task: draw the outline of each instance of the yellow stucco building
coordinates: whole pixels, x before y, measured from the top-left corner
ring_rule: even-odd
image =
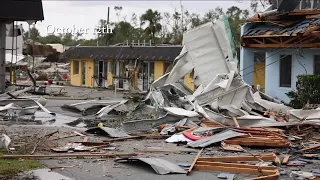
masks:
[[[71,85],[75,86],[96,87],[104,87],[115,86],[119,89],[128,90],[132,77],[130,70],[137,68],[137,87],[142,91],[148,91],[151,83],[155,80],[171,70],[174,59],[178,56],[183,46],[89,46],[91,47],[82,46],[78,47],[70,47],[63,55],[70,58],[71,68],[70,73]],[[195,88],[193,80],[193,73],[189,73],[181,80],[190,90],[194,91]]]

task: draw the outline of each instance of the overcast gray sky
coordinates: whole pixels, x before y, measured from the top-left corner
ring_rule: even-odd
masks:
[[[52,31],[57,28],[72,28],[74,27],[78,29],[82,28],[89,29],[88,34],[84,34],[82,38],[89,39],[94,37],[93,30],[98,23],[99,19],[107,19],[107,10],[110,6],[110,21],[117,21],[117,17],[113,6],[120,6],[124,9],[121,12],[121,16],[127,16],[127,20],[129,21],[133,13],[136,13],[138,17],[150,8],[162,12],[173,12],[175,8],[180,10],[180,1],[63,1],[43,1],[44,21],[36,23],[36,27],[40,32],[43,37],[48,34],[47,30]],[[222,1],[214,0],[209,1],[181,1],[185,9],[192,13],[197,13],[202,15],[211,9],[215,9],[217,6],[222,7],[225,11],[228,7],[237,6],[242,9],[250,9],[250,0],[241,0],[240,2],[235,0],[226,0]],[[23,22],[26,31],[28,28],[27,24]],[[50,26],[49,29],[46,27]]]

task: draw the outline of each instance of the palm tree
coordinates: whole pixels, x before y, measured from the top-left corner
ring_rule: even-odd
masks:
[[[151,37],[152,42],[155,43],[155,37],[156,33],[160,32],[162,27],[160,23],[161,18],[162,18],[160,13],[157,10],[153,11],[152,9],[148,9],[145,13],[146,14],[142,14],[140,18],[141,21],[144,25],[147,21],[149,23],[148,27],[145,29],[145,33],[150,37]]]

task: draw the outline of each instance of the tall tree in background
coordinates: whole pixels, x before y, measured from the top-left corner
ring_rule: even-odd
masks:
[[[98,41],[98,45],[106,45],[106,40],[110,44],[124,43],[128,40],[131,44],[132,40],[136,42],[139,40],[141,43],[145,40],[152,40],[153,43],[178,44],[182,44],[183,33],[189,29],[190,29],[219,18],[220,15],[224,15],[228,16],[232,32],[237,45],[240,43],[240,27],[249,16],[249,10],[243,10],[235,6],[231,7],[224,12],[222,8],[218,7],[207,12],[202,16],[195,13],[189,13],[181,4],[181,9],[177,9],[172,13],[165,12],[161,13],[156,10],[149,9],[139,17],[134,12],[128,20],[126,18],[121,16],[122,7],[118,6],[115,7],[116,13],[118,20],[108,23],[114,27],[114,30],[112,34],[101,33],[97,34],[95,38],[88,40],[82,39],[80,34],[73,36],[70,34],[66,34],[48,35],[41,38],[39,31],[35,28],[31,30],[32,38],[44,44],[61,43],[65,45],[75,45],[96,46]],[[108,28],[106,19],[100,19],[96,26]],[[252,2],[261,3],[259,0],[252,0]],[[28,37],[28,32],[26,32],[24,37]],[[267,1],[265,0],[261,0],[262,3]]]
[[[30,29],[30,39],[37,41],[39,41],[40,37],[41,39],[40,33],[37,28],[33,27],[31,28]],[[24,33],[24,38],[27,39],[29,38],[29,31],[28,31]]]
[[[242,10],[239,8],[235,6],[233,6],[229,8],[228,9],[226,12],[226,16],[228,16],[228,18],[231,28],[234,39],[237,46],[241,45],[240,44],[241,28],[241,26],[249,16],[249,11],[247,10]]]
[[[155,37],[157,33],[161,31],[162,25],[160,24],[160,20],[162,19],[161,15],[157,10],[153,11],[152,9],[148,9],[145,13],[141,15],[140,19],[143,25],[144,24],[147,22],[149,23],[145,30],[145,33],[150,36],[150,38],[154,44],[155,42]]]
[[[115,6],[114,9],[116,11],[116,15],[118,19],[118,23],[120,21],[121,13],[121,11],[124,9],[120,6]]]
[[[258,11],[259,6],[263,6],[261,7],[264,8],[268,5],[270,5],[272,0],[251,0],[251,2],[250,6],[254,13],[257,13]]]

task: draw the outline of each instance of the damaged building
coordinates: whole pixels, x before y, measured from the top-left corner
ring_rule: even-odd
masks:
[[[148,91],[152,82],[171,70],[173,62],[176,56],[178,56],[182,48],[181,46],[166,46],[168,45],[150,46],[132,45],[128,45],[108,46],[84,47],[79,46],[77,47],[72,47],[63,54],[66,57],[70,58],[71,66],[71,85],[77,86],[96,87],[108,87],[116,84],[117,89],[129,90],[129,86],[135,87],[141,91]],[[194,87],[192,73],[180,79],[189,89],[194,90]]]
[[[240,69],[240,73],[247,84],[258,86],[259,84],[261,88],[267,94],[281,101],[289,103],[289,99],[286,94],[292,90],[296,90],[297,76],[301,74],[320,74],[319,64],[320,64],[319,44],[320,42],[318,37],[320,28],[319,9],[317,11],[318,1],[304,1],[297,0],[293,1],[278,1],[278,8],[273,10],[269,9],[248,19],[246,24],[242,26]],[[310,6],[305,4],[310,2]]]

